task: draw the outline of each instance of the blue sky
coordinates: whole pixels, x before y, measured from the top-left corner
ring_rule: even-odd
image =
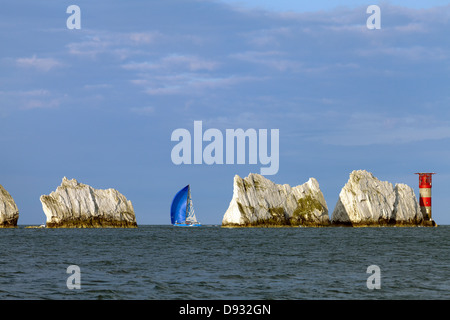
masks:
[[[340,0],[326,0],[306,1],[284,0],[273,1],[271,0],[222,0],[226,3],[243,8],[258,9],[280,12],[285,12],[289,11],[296,12],[310,12],[333,9],[341,7],[353,8],[363,6],[367,7],[372,4],[379,5],[388,5],[405,6],[416,9],[430,8],[438,6],[444,6],[448,5],[448,0],[431,0],[427,1],[421,0],[411,0],[407,1],[403,0],[374,1],[354,0],[348,0],[344,1]]]
[[[175,193],[185,185],[190,183],[197,217],[205,224],[220,224],[231,199],[234,174],[244,177],[253,172],[259,173],[261,165],[173,165],[170,155],[175,143],[170,138],[174,129],[183,128],[193,131],[194,120],[202,120],[204,129],[280,129],[280,165],[278,174],[267,177],[277,183],[299,185],[314,176],[319,182],[331,213],[351,170],[366,169],[382,180],[405,183],[413,187],[418,196],[418,179],[414,172],[425,171],[437,172],[433,179],[433,216],[439,224],[450,224],[449,200],[450,188],[450,78],[450,40],[448,33],[450,6],[444,1],[397,1],[375,2],[353,1],[315,1],[313,6],[302,1],[259,2],[253,1],[8,1],[0,7],[0,140],[0,182],[14,197],[20,212],[19,224],[40,224],[46,220],[38,197],[56,189],[64,175],[97,188],[115,188],[133,202],[139,224],[168,224],[170,203]],[[81,30],[68,30],[66,9],[71,3],[81,7]],[[381,30],[368,30],[366,7],[377,3],[381,9]]]

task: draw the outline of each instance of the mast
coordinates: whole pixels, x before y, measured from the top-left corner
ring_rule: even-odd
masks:
[[[197,221],[195,215],[192,199],[191,198],[190,185],[189,185],[187,201],[186,212],[186,222],[196,223]]]

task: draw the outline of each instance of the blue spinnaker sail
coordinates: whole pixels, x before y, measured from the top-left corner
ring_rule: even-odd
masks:
[[[172,202],[171,209],[171,222],[172,224],[183,223],[186,221],[187,201],[189,190],[189,185],[187,185],[187,186],[180,190],[175,196]]]

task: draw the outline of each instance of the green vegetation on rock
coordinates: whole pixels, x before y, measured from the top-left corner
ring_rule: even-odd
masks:
[[[293,218],[296,219],[306,219],[307,215],[312,212],[316,210],[320,211],[324,210],[322,205],[318,200],[313,198],[312,196],[308,194],[304,197],[297,200],[297,207],[294,211],[293,214]]]

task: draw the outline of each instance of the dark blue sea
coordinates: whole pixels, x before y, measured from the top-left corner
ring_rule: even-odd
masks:
[[[134,229],[29,229],[22,226],[15,229],[0,229],[0,299],[56,299],[84,300],[111,299],[142,300],[189,299],[289,300],[294,299],[450,299],[450,225],[431,228],[382,227],[378,228],[241,228],[234,229],[209,226],[194,228],[180,228],[169,226],[144,226]],[[368,266],[378,266],[379,288],[368,289],[368,280],[373,274],[367,272]],[[68,266],[78,266],[79,273],[68,272]]]

